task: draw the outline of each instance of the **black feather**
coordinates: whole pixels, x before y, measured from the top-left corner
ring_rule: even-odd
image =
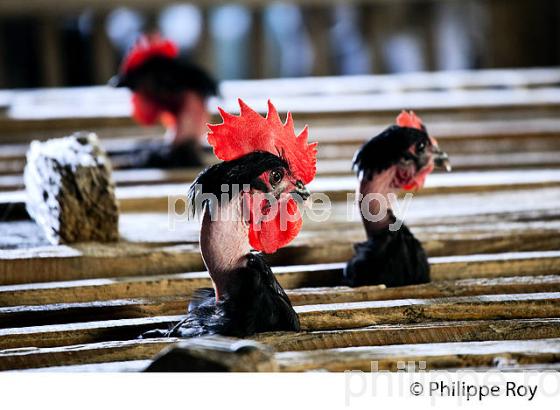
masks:
[[[392,287],[426,283],[430,282],[430,268],[426,254],[421,244],[413,235],[403,223],[399,230],[393,232],[387,228],[369,235],[367,241],[355,244],[355,256],[348,261],[343,273],[343,280],[346,285],[353,286],[360,286],[384,284],[388,287]]]
[[[116,87],[126,87],[134,91],[141,91],[153,97],[164,97],[170,95],[174,95],[182,91],[191,90],[196,92],[203,97],[217,95],[218,89],[216,80],[204,70],[196,65],[186,60],[178,58],[171,58],[160,56],[155,56],[150,58],[143,63],[126,73],[121,73],[111,79],[110,84]]]
[[[121,153],[117,153],[111,156],[120,169],[145,168],[157,168],[164,169],[194,167],[199,167],[203,165],[203,156],[204,152],[197,141],[191,139],[172,144],[162,143],[161,141],[144,143],[140,143],[132,150]]]
[[[277,168],[284,168],[288,170],[288,163],[283,159],[273,154],[266,152],[256,151],[234,160],[221,162],[210,167],[200,173],[189,188],[188,195],[192,213],[203,208],[196,205],[197,197],[202,194],[211,194],[219,200],[221,200],[222,194],[221,188],[223,184],[227,185],[231,189],[232,185],[237,185],[240,191],[246,185],[266,193],[266,185],[258,178],[263,172]],[[229,195],[228,200],[233,199]]]
[[[356,153],[353,160],[353,169],[358,173],[364,173],[366,178],[370,179],[373,174],[380,172],[399,162],[402,158],[413,157],[408,151],[410,146],[422,140],[429,144],[429,139],[426,130],[419,130],[414,128],[402,127],[396,125],[392,125],[376,136],[372,138],[361,147]]]
[[[220,300],[216,302],[213,289],[201,289],[197,291],[190,305],[186,318],[170,330],[156,330],[145,333],[142,337],[178,337],[185,338],[206,335],[217,334],[236,337],[244,337],[257,333],[269,331],[298,331],[300,327],[299,319],[292,306],[290,301],[261,254],[251,253],[248,257],[247,267],[232,270],[226,289]]]

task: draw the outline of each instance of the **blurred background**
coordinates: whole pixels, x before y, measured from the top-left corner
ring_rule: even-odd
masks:
[[[55,2],[36,0],[0,0],[0,88],[21,88],[75,86],[103,84],[115,73],[122,56],[142,31],[158,31],[178,43],[183,53],[212,71],[219,80],[310,76],[394,73],[421,71],[513,67],[555,66],[560,62],[560,2],[556,0],[419,0],[308,1],[272,2],[256,0],[230,2],[206,0],[188,3],[164,0],[59,0]]]

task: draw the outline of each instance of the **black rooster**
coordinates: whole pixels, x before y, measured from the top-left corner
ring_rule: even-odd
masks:
[[[402,112],[397,118],[397,125],[392,125],[363,145],[356,154],[353,163],[359,179],[359,202],[362,217],[368,240],[355,245],[355,256],[348,262],[343,274],[343,280],[347,285],[356,286],[384,284],[389,287],[425,283],[430,281],[430,269],[425,251],[420,243],[402,222],[398,222],[389,206],[383,218],[377,216],[382,215],[380,207],[390,202],[377,200],[375,195],[380,195],[387,199],[387,194],[401,190],[416,190],[421,189],[428,174],[432,172],[435,166],[444,167],[447,171],[451,170],[447,154],[440,150],[435,139],[429,136],[425,127],[417,116],[413,113]],[[364,209],[376,218],[364,215]]]
[[[179,50],[173,43],[158,36],[143,36],[124,59],[119,73],[109,81],[111,85],[117,87],[126,87],[133,91],[132,99],[133,115],[136,121],[143,125],[153,125],[160,121],[167,127],[168,145],[155,144],[135,153],[138,159],[129,166],[138,167],[143,166],[148,167],[169,168],[173,167],[202,165],[200,154],[200,137],[204,135],[209,116],[206,105],[209,97],[217,94],[217,83],[209,74],[199,67],[179,56]]]
[[[261,254],[251,251],[255,249],[270,254],[294,239],[303,225],[296,200],[307,200],[309,193],[305,186],[315,175],[316,144],[307,144],[307,128],[296,138],[290,115],[286,124],[282,124],[274,107],[269,102],[269,112],[266,120],[240,101],[241,116],[234,116],[221,111],[224,124],[210,126],[209,141],[214,147],[215,153],[223,162],[210,167],[199,175],[189,190],[192,209],[202,215],[200,242],[202,256],[215,288],[198,290],[190,305],[186,318],[169,331],[152,331],[144,336],[169,336],[188,337],[211,334],[241,337],[260,332],[278,330],[299,330],[299,320],[287,296]],[[282,225],[282,208],[292,216]],[[273,207],[275,201],[279,211],[275,216],[269,213]],[[224,196],[224,185],[228,188]]]

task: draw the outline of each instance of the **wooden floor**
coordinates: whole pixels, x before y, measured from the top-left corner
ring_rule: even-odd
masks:
[[[388,92],[381,83],[331,79],[303,82],[228,83],[228,98],[237,94],[258,100],[263,86],[276,90],[282,105],[296,107],[310,126],[311,139],[320,140],[318,174],[310,189],[328,194],[333,201],[331,214],[321,223],[306,218],[301,235],[290,245],[269,258],[275,272],[295,306],[303,326],[300,333],[259,334],[251,338],[274,349],[275,369],[280,371],[343,370],[370,370],[374,361],[380,370],[396,370],[403,361],[426,362],[428,369],[547,369],[560,367],[560,140],[558,71],[535,71],[517,75],[473,73],[466,77],[425,76],[416,83],[402,76],[388,77],[385,84],[402,85],[385,108],[382,100],[370,96]],[[0,370],[113,371],[142,371],[154,356],[176,339],[138,340],[137,336],[149,328],[170,326],[182,316],[193,291],[210,283],[198,250],[198,221],[169,220],[168,196],[183,198],[188,184],[199,170],[115,170],[121,211],[120,230],[122,240],[117,244],[86,243],[68,246],[50,246],[34,223],[26,217],[21,175],[28,138],[45,126],[45,135],[53,135],[81,123],[79,118],[61,116],[19,120],[6,115],[2,120],[13,143],[0,147],[0,291]],[[381,286],[350,288],[337,286],[344,263],[352,254],[352,244],[365,238],[357,215],[348,216],[347,195],[354,190],[355,179],[350,172],[350,159],[356,148],[392,120],[398,104],[417,109],[443,149],[449,152],[455,172],[429,176],[425,190],[412,201],[405,220],[431,256],[432,284],[387,289]],[[109,152],[125,151],[150,133],[136,129],[118,112],[113,117],[96,114],[83,120],[105,130],[104,142]],[[448,98],[420,99],[445,86]],[[464,82],[460,92],[450,86],[462,78]],[[50,94],[50,98],[64,100],[68,94]],[[315,96],[326,88],[331,95]]]

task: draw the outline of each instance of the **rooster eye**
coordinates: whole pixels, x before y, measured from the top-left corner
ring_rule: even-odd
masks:
[[[276,186],[279,182],[280,183],[283,178],[283,171],[281,170],[273,170],[272,172],[271,170],[269,177],[269,181],[272,186]]]
[[[419,141],[416,145],[416,150],[417,152],[422,151],[426,148],[426,142],[424,141]]]

